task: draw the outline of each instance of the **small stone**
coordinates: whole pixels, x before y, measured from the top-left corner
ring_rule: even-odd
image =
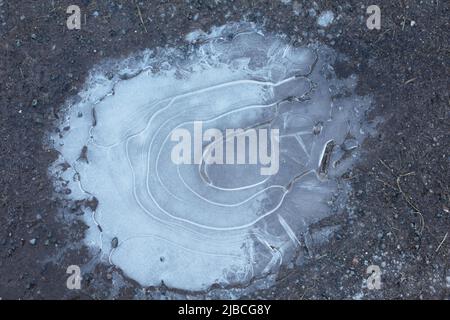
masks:
[[[108,72],[107,71],[106,76],[108,80],[112,80],[114,78],[114,74],[112,72]]]
[[[37,99],[33,99],[32,104],[33,107],[36,107],[38,104],[38,100]]]
[[[322,13],[321,13],[317,21],[318,25],[322,27],[327,27],[333,22],[334,18],[334,13],[331,11],[326,11]]]
[[[32,245],[36,245],[37,241],[37,240],[38,239],[34,238],[30,240],[29,239],[29,243]]]
[[[111,242],[111,247],[113,248],[117,248],[118,244],[118,238],[116,237],[114,237]]]
[[[323,126],[323,123],[321,122],[319,122],[315,124],[313,128],[313,134],[316,135],[320,134],[322,130]]]

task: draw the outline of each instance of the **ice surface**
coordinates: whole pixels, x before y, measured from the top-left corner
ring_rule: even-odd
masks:
[[[336,57],[332,50],[322,45],[298,48],[286,43],[283,36],[269,34],[251,24],[238,23],[215,28],[209,33],[197,31],[185,37],[190,43],[188,50],[168,49],[144,52],[125,60],[100,66],[93,71],[78,100],[69,102],[61,128],[70,126],[69,130],[53,135],[54,146],[61,154],[60,163],[66,162],[72,166],[64,171],[55,166],[51,169],[57,186],[66,180],[72,191],[69,197],[74,200],[95,197],[99,204],[91,215],[85,214],[84,219],[90,228],[85,241],[89,246],[101,248],[106,258],[143,286],[164,284],[169,287],[191,291],[208,290],[213,284],[225,287],[244,286],[254,280],[276,273],[282,262],[294,260],[296,250],[302,249],[302,235],[310,224],[331,214],[328,202],[336,189],[340,174],[350,166],[366,131],[361,130],[370,99],[353,94],[354,78],[337,81],[331,66]],[[170,157],[174,143],[169,136],[174,128],[192,129],[194,121],[203,121],[204,128],[257,128],[280,129],[280,161],[278,174],[264,177],[255,165],[175,165]],[[118,238],[117,248],[111,248],[113,238]]]

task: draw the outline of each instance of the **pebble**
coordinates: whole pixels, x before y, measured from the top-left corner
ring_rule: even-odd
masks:
[[[29,243],[32,245],[36,245],[37,241],[36,238],[32,238],[34,239],[29,240]]]
[[[323,11],[325,12],[321,13],[317,21],[318,25],[322,27],[327,27],[333,22],[334,18],[334,13],[331,11]]]
[[[113,248],[117,248],[118,244],[118,238],[116,237],[114,237],[111,242],[111,247]]]

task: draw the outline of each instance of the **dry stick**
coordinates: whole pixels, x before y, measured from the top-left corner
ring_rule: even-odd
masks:
[[[398,190],[400,191],[404,199],[405,199],[409,206],[410,206],[419,214],[421,222],[421,227],[420,234],[423,232],[425,224],[423,215],[417,207],[411,201],[407,196],[402,189],[400,185],[400,178],[411,175],[412,175],[416,174],[413,172],[411,172],[397,176],[396,181]],[[386,164],[383,160],[379,159],[379,160],[384,167],[395,176],[396,176],[393,171],[395,171],[393,169]],[[376,179],[387,185],[393,187],[389,184],[388,184],[380,179]]]
[[[418,78],[416,77],[411,79],[410,79],[404,82],[404,85],[406,85],[416,80]]]
[[[375,180],[380,182],[384,184],[383,185],[387,186],[393,189],[393,190],[397,190],[395,187],[388,183],[383,180],[382,180],[378,178],[375,179]]]
[[[409,173],[403,174],[397,177],[396,182],[397,182],[397,186],[403,197],[408,204],[419,214],[421,221],[421,227],[420,234],[422,234],[424,227],[425,224],[423,215],[417,207],[411,201],[403,191],[400,185],[400,178],[403,177],[411,175],[415,174],[413,173],[415,172],[411,172]]]
[[[379,159],[380,163],[391,173],[393,173],[393,169],[388,166],[382,159]]]
[[[140,9],[137,3],[136,2],[135,0],[134,2],[137,9],[140,20],[143,27],[146,33],[148,33],[148,32],[144,23]]]
[[[442,240],[435,251],[437,253],[447,238],[448,234],[448,232],[447,232]]]

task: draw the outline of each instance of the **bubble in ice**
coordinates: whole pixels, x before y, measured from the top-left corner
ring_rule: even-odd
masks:
[[[120,61],[107,61],[93,69],[83,90],[74,98],[68,101],[57,133],[50,136],[53,144],[61,156],[50,169],[57,191],[70,187],[69,201],[86,200],[96,204],[85,208],[84,221],[89,227],[84,242],[91,248],[100,248],[105,261],[122,269],[125,274],[143,286],[157,286],[164,283],[167,287],[190,291],[203,291],[213,288],[243,288],[256,281],[265,281],[277,273],[283,263],[292,262],[305,247],[304,235],[310,225],[332,214],[329,203],[333,197],[344,197],[338,190],[342,174],[353,163],[366,132],[364,116],[371,99],[354,94],[356,78],[337,79],[332,66],[336,58],[336,52],[320,43],[298,48],[289,43],[286,36],[270,33],[252,24],[235,23],[213,28],[210,32],[197,31],[186,36],[187,44],[181,48],[167,48],[143,51]],[[176,165],[170,158],[174,142],[168,137],[176,127],[191,130],[194,121],[202,121],[204,128],[262,128],[279,130],[279,171],[274,175],[260,175],[259,164],[208,164]]]

